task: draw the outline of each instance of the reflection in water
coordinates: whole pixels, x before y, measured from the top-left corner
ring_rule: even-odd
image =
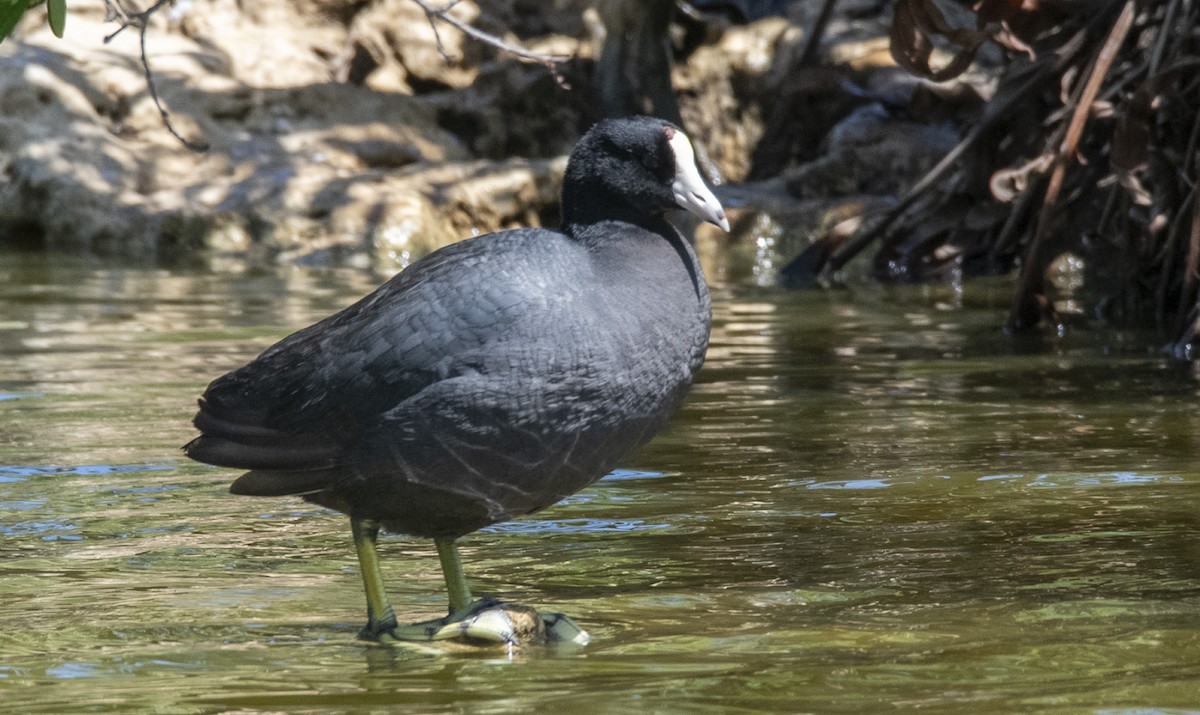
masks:
[[[15,256],[0,266],[0,466],[0,537],[0,697],[13,712],[129,711],[134,712],[512,712],[516,710],[867,712],[920,709],[942,712],[1184,712],[1196,706],[1200,683],[1200,475],[1195,380],[1187,367],[1165,362],[1126,333],[1020,343],[998,333],[1006,306],[981,283],[961,292],[923,288],[779,295],[755,289],[718,289],[712,350],[693,396],[672,427],[611,477],[540,515],[489,529],[463,544],[477,591],[588,616],[595,643],[585,649],[518,652],[372,647],[354,643],[362,597],[340,517],[297,501],[238,499],[226,494],[231,473],[178,459],[196,397],[208,378],[236,366],[290,330],[324,316],[373,288],[376,280],[359,272],[282,270],[278,274],[218,275],[107,268]],[[431,544],[392,537],[383,542],[390,586],[403,621],[427,616],[443,605]]]

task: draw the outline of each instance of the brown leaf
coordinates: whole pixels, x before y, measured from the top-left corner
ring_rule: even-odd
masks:
[[[1118,173],[1118,181],[1129,193],[1135,204],[1142,206],[1150,206],[1153,202],[1153,197],[1141,182],[1140,178],[1134,173],[1123,173]]]
[[[991,38],[994,42],[1007,49],[1014,52],[1025,54],[1030,61],[1036,59],[1036,54],[1031,46],[1021,39],[1006,22],[1000,24],[999,28],[991,34]]]
[[[1044,174],[1053,164],[1054,159],[1052,154],[1045,153],[1016,168],[1000,169],[993,174],[989,181],[989,188],[994,197],[999,201],[1009,203],[1025,190],[1031,176]]]
[[[900,0],[894,10],[890,33],[890,49],[893,57],[901,67],[913,73],[927,76],[930,71],[928,61],[932,51],[932,44],[919,23],[922,0]]]
[[[980,0],[973,5],[974,10],[978,15],[981,22],[1004,22],[1021,13],[1027,13],[1037,11],[1040,4],[1039,0]]]
[[[957,28],[950,25],[932,0],[900,0],[895,8],[890,33],[890,48],[893,57],[900,66],[914,74],[936,81],[943,81],[958,76],[969,67],[979,47],[989,37],[984,33],[970,28]],[[929,62],[933,49],[933,37],[941,36],[959,48],[949,62],[939,69],[932,68]]]
[[[1138,175],[1148,167],[1154,142],[1155,113],[1157,101],[1168,89],[1181,79],[1193,76],[1200,60],[1190,59],[1175,63],[1145,80],[1134,92],[1126,104],[1124,113],[1118,120],[1113,135],[1110,161],[1121,185],[1129,191],[1135,203],[1148,207],[1152,202],[1151,194],[1144,187]]]

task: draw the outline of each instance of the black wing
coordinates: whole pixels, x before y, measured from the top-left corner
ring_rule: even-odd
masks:
[[[189,457],[211,464],[255,470],[313,471],[313,484],[296,475],[294,488],[277,485],[275,493],[298,493],[323,487],[327,479],[317,474],[336,466],[342,449],[390,409],[434,383],[464,370],[463,361],[528,317],[536,314],[554,297],[528,275],[545,279],[547,265],[570,265],[561,252],[576,249],[559,233],[538,229],[523,229],[484,236],[454,244],[418,261],[356,304],[277,343],[250,363],[213,381],[200,399],[200,410],[193,422],[202,434],[183,448]]]

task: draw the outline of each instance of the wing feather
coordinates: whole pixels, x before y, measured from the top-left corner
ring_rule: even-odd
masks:
[[[558,233],[538,229],[523,229],[467,240],[441,250],[416,263],[355,304],[276,343],[250,363],[215,380],[203,394],[194,423],[202,434],[183,448],[189,457],[211,464],[255,470],[234,485],[241,493],[268,494],[304,493],[335,483],[344,452],[393,408],[435,383],[453,376],[491,341],[505,333],[505,325],[518,321],[530,311],[530,301],[544,300],[543,287],[522,283],[523,270],[543,253],[552,253],[567,244]],[[498,241],[527,243],[520,251],[488,245]]]

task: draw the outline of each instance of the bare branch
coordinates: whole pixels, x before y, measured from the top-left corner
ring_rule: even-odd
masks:
[[[1067,164],[1075,158],[1078,145],[1089,117],[1089,112],[1107,74],[1133,24],[1136,9],[1134,0],[1127,0],[1093,63],[1090,74],[1075,99],[1075,105],[1064,136],[1055,155],[1053,165],[1033,235],[1027,248],[1020,273],[1017,294],[1010,312],[1008,327],[1011,331],[1027,330],[1044,318],[1051,320],[1061,330],[1061,323],[1045,291],[1045,263],[1039,254],[1057,216],[1055,209],[1063,185]]]
[[[449,11],[462,0],[453,0],[440,7],[434,7],[424,0],[413,0],[425,13],[434,31],[439,50],[443,56],[449,58],[443,47],[436,21],[445,22],[471,37],[525,61],[542,64],[562,83],[563,77],[558,68],[559,64],[568,60],[570,56],[538,53],[523,47],[510,43],[495,35],[488,33],[450,15]]]
[[[167,109],[162,104],[148,60],[146,49],[146,34],[150,18],[159,10],[174,0],[158,0],[146,10],[138,12],[131,12],[122,5],[120,0],[104,0],[108,20],[118,22],[120,26],[113,32],[104,38],[106,44],[128,27],[136,27],[139,32],[140,57],[149,92],[168,132],[190,151],[201,153],[210,149],[206,142],[194,142],[185,138],[175,129]]]

